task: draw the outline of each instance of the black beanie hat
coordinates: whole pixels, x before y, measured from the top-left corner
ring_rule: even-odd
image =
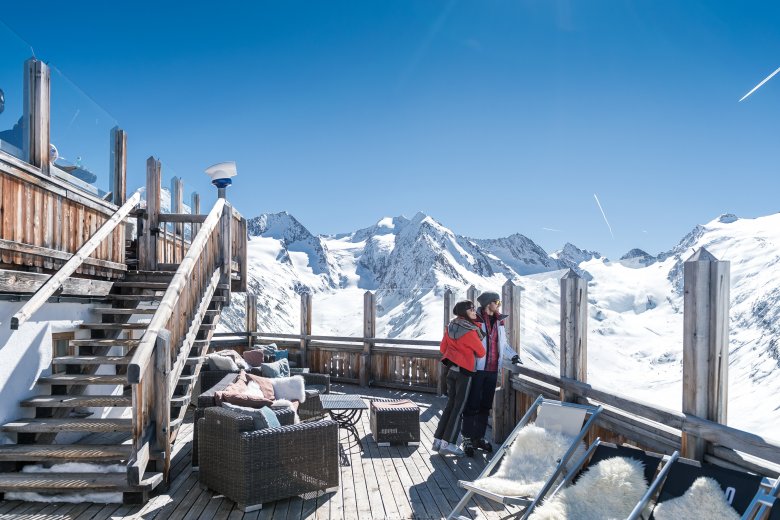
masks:
[[[477,300],[482,307],[484,308],[492,302],[500,300],[499,294],[494,292],[485,292],[478,296]]]

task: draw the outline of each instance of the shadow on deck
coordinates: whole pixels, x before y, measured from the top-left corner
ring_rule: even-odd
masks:
[[[265,504],[262,510],[245,514],[238,510],[233,502],[213,492],[200,489],[196,472],[191,472],[192,416],[191,410],[175,444],[170,487],[156,495],[144,506],[52,503],[48,504],[7,501],[0,502],[0,519],[33,519],[90,520],[135,518],[172,520],[191,519],[333,519],[437,519],[446,517],[464,493],[457,485],[458,480],[471,480],[477,477],[489,459],[480,452],[473,458],[456,458],[431,453],[431,444],[445,398],[405,391],[367,388],[339,384],[333,386],[333,393],[359,394],[368,397],[407,398],[416,402],[421,410],[421,441],[419,446],[401,446],[379,447],[371,438],[368,412],[363,413],[358,430],[365,449],[362,454],[357,446],[346,450],[346,433],[342,432],[342,455],[339,491],[310,499],[294,498]],[[511,511],[479,497],[472,501],[467,512],[471,517],[497,519],[511,516]]]

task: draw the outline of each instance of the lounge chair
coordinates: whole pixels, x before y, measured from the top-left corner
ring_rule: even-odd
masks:
[[[504,504],[525,507],[522,518],[526,518],[564,473],[570,461],[579,459],[584,450],[582,446],[584,438],[603,407],[575,404],[545,399],[539,396],[502,445],[477,479],[471,482],[459,481],[459,485],[467,491],[447,519],[466,518],[459,515],[474,495],[478,494],[490,500]],[[506,456],[507,464],[499,465]]]
[[[587,452],[572,468],[562,481],[530,515],[530,520],[557,519],[555,520],[593,518],[625,518],[644,494],[655,477],[661,463],[665,461],[665,467],[670,465],[678,458],[678,451],[667,457],[659,454],[649,453],[632,447],[618,446],[597,439],[590,447]]]
[[[700,464],[696,461],[680,458],[668,467],[668,475],[660,475],[634,509],[627,520],[635,520],[642,518],[652,498],[660,487],[660,493],[649,515],[649,519],[659,520],[672,518],[679,520],[707,518],[732,519],[739,519],[746,511],[762,482],[762,476],[725,468],[709,464]]]

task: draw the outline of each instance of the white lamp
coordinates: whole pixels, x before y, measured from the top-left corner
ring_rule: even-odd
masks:
[[[226,162],[221,162],[206,168],[205,173],[211,178],[212,182],[218,189],[218,194],[219,198],[225,198],[227,185],[228,186],[232,184],[231,178],[237,175],[236,166],[235,161],[230,161]]]

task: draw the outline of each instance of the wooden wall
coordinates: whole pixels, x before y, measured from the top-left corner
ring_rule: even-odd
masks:
[[[35,271],[52,271],[58,269],[117,209],[115,205],[79,192],[54,179],[46,177],[37,172],[35,168],[3,155],[0,159],[0,268]],[[125,226],[118,226],[77,272],[78,274],[112,279],[121,277],[125,269]]]

